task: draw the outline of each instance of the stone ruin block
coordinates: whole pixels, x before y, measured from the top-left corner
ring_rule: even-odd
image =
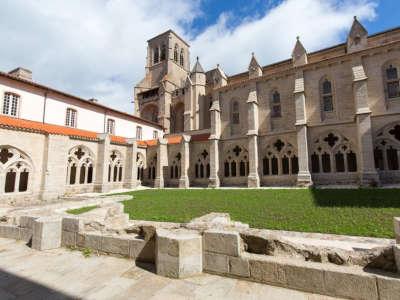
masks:
[[[57,217],[41,217],[33,221],[33,229],[32,244],[32,248],[38,250],[45,250],[57,248],[61,247],[61,236],[62,226],[61,217],[55,216]]]
[[[204,232],[203,236],[204,244],[205,251],[222,254],[230,256],[239,257],[241,250],[241,239],[239,233],[234,231],[214,230],[209,230]]]
[[[133,238],[129,240],[129,258],[131,258],[135,260],[136,261],[152,263],[156,262],[155,261],[155,239],[148,239],[150,240],[135,238]]]
[[[228,274],[229,272],[229,256],[221,254],[213,253],[209,252],[205,252],[204,255],[204,270],[208,272],[216,273],[221,274]]]
[[[19,219],[19,226],[23,228],[32,229],[33,229],[33,222],[39,217],[29,216],[20,216]]]
[[[82,231],[83,229],[83,222],[80,218],[76,217],[63,217],[62,222],[62,229],[63,231],[74,232],[76,233]]]
[[[115,236],[104,236],[102,237],[101,246],[101,251],[107,253],[115,254],[123,256],[129,256],[129,239],[123,237]]]
[[[0,225],[0,237],[12,239],[19,240],[20,238],[20,229],[18,226],[12,225],[8,225]]]
[[[201,235],[197,232],[184,229],[167,230],[165,229],[157,229],[156,246],[156,266],[157,274],[163,276],[174,278],[183,278],[195,275],[201,273],[203,268],[202,257],[202,240]]]
[[[77,233],[76,236],[76,246],[77,246],[81,248],[88,248],[94,250],[101,251],[102,247],[102,240],[103,236],[99,233],[87,232],[83,233]]]
[[[248,259],[240,257],[229,257],[229,270],[230,274],[235,276],[242,277],[246,277],[244,278],[250,277],[250,274],[249,263]]]

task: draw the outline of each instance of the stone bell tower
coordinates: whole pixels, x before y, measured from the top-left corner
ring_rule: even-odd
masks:
[[[190,63],[189,45],[179,36],[173,30],[169,30],[147,41],[147,55],[145,68],[146,72],[145,77],[134,87],[135,99],[135,114],[146,119],[156,122],[164,126],[167,133],[169,132],[171,115],[170,109],[173,93],[184,86],[185,79],[189,73]]]

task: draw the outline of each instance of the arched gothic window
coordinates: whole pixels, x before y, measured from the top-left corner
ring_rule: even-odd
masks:
[[[234,101],[232,105],[232,124],[239,124],[240,122],[240,110],[239,103],[238,101]]]
[[[6,115],[13,116],[15,116],[14,117],[18,115],[18,107],[20,100],[20,96],[14,93],[6,92],[4,95],[2,113]]]
[[[160,56],[159,52],[159,48],[157,47],[154,48],[154,52],[153,63],[155,64],[159,62],[159,56]]]
[[[311,156],[311,173],[338,173],[357,172],[357,160],[355,152],[351,143],[346,137],[331,132],[318,137],[313,145],[314,150]]]
[[[400,80],[397,67],[391,64],[386,68],[385,72],[386,78],[386,83],[387,97],[390,99],[396,98],[400,97],[400,87],[399,80]]]
[[[210,175],[210,169],[209,156],[208,152],[205,148],[202,152],[197,155],[197,159],[195,163],[195,178],[202,179],[208,179]]]
[[[81,184],[92,184],[94,180],[94,156],[88,148],[84,146],[77,146],[68,151],[67,170],[67,177],[66,181],[68,185]]]
[[[23,153],[17,149],[9,146],[0,146],[0,195],[4,193],[11,193],[26,192],[30,190],[30,175],[33,174],[32,165],[31,161],[28,156]]]
[[[248,151],[237,145],[233,148],[228,150],[226,154],[226,160],[224,164],[224,173],[225,177],[234,177],[239,176],[241,177],[248,176],[249,172]]]
[[[271,104],[271,117],[275,118],[280,117],[281,117],[281,102],[280,95],[278,91],[274,91],[272,95]]]
[[[279,138],[273,141],[265,147],[266,154],[263,159],[263,170],[262,174],[265,176],[274,175],[294,175],[298,173],[298,158],[296,155],[296,150],[292,144]]]
[[[164,44],[162,44],[161,49],[160,57],[160,61],[162,61],[166,59],[166,45]]]
[[[322,111],[327,112],[331,112],[334,110],[333,101],[332,83],[328,79],[324,79],[321,84],[321,99]]]
[[[123,174],[123,169],[122,156],[120,152],[116,150],[112,150],[110,156],[109,155],[108,181],[111,182],[122,182]]]
[[[400,170],[400,123],[396,124],[391,124],[386,126],[381,130],[379,130],[375,139],[375,151],[374,149],[375,167],[380,171],[395,171]]]
[[[184,66],[184,51],[185,50],[181,49],[180,54],[180,65],[183,66]]]
[[[179,52],[178,48],[178,44],[175,44],[174,51],[174,60],[177,64],[178,62],[178,50]]]
[[[181,161],[181,154],[179,153],[173,157],[172,163],[170,163],[170,178],[173,179],[179,179],[180,177],[181,165],[180,167]]]

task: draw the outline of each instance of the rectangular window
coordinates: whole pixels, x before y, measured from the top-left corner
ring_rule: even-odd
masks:
[[[6,115],[15,116],[17,116],[18,110],[19,96],[15,94],[11,93],[5,93],[4,96],[3,105],[3,109],[2,113]]]
[[[138,126],[137,125],[136,132],[136,139],[138,140],[142,140],[142,127]]]
[[[158,131],[153,131],[153,139],[157,139],[158,137]]]
[[[77,119],[77,111],[73,109],[69,108],[68,107],[66,114],[66,123],[65,121],[66,126],[72,127],[76,127]]]
[[[107,119],[107,126],[106,130],[107,130],[106,132],[110,134],[115,134],[115,121],[112,119]]]

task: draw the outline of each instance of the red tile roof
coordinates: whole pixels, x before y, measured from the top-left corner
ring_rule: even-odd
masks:
[[[170,136],[166,137],[168,144],[177,144],[181,143],[182,137],[181,135],[172,135],[174,136]]]
[[[209,133],[205,133],[201,134],[193,135],[191,137],[191,141],[207,141],[209,139],[210,135]]]
[[[98,140],[98,133],[90,131],[74,128],[63,126],[44,123],[28,120],[22,119],[1,115],[0,116],[0,127],[13,129],[17,129],[27,131],[45,134],[51,134],[62,135],[87,139],[92,140]],[[111,142],[125,144],[127,143],[126,138],[119,136],[111,135]]]

